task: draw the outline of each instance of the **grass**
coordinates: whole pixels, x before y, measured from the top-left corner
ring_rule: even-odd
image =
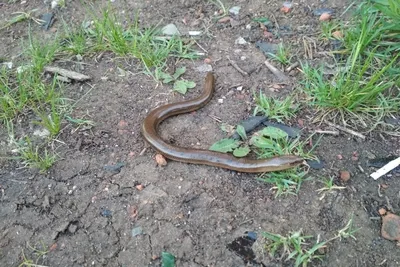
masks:
[[[275,257],[275,255],[279,252],[280,256],[279,261],[286,257],[285,261],[295,260],[294,266],[296,267],[301,266],[305,267],[313,260],[317,259],[322,260],[322,256],[317,253],[319,249],[324,248],[327,242],[321,242],[317,241],[310,247],[306,241],[314,237],[312,236],[303,236],[301,229],[300,231],[292,232],[286,236],[265,232],[263,234],[264,237],[270,241],[266,245],[266,250],[269,251],[271,257]]]
[[[278,46],[276,53],[268,53],[268,56],[272,58],[274,60],[281,63],[281,64],[285,66],[290,64],[291,62],[290,50],[285,46],[281,43]]]
[[[197,52],[192,49],[190,42],[186,42],[178,37],[162,37],[158,27],[143,29],[138,26],[138,13],[133,20],[126,18],[126,22],[122,22],[111,9],[103,9],[98,15],[95,8],[89,8],[87,13],[91,16],[90,22],[85,22],[74,31],[65,22],[63,36],[56,36],[51,40],[42,41],[29,35],[28,42],[23,45],[23,52],[21,58],[25,64],[11,70],[4,67],[0,69],[0,123],[10,125],[18,118],[27,118],[26,114],[35,114],[37,118],[32,119],[34,123],[49,131],[50,136],[38,144],[33,145],[29,136],[21,137],[25,141],[19,144],[13,143],[19,153],[18,158],[27,166],[45,172],[57,161],[56,153],[48,145],[50,141],[58,136],[63,122],[73,124],[80,128],[92,127],[94,123],[88,120],[72,118],[66,114],[73,109],[65,106],[62,87],[55,77],[50,81],[46,81],[43,76],[43,68],[50,63],[57,57],[67,57],[71,55],[85,55],[108,51],[118,57],[129,58],[134,58],[140,61],[143,71],[155,78],[157,73],[165,68],[167,58],[175,58],[176,60],[197,58]],[[29,21],[29,34],[31,20],[37,23],[41,22],[35,18],[32,12],[26,13],[19,13],[4,26],[8,27],[23,20]],[[191,84],[184,84],[184,90],[191,87]],[[9,136],[13,136],[13,132],[9,132]]]
[[[34,256],[35,256],[36,260],[30,259],[27,258],[23,250],[22,251],[22,256],[23,260],[21,264],[18,265],[18,267],[48,267],[43,265],[38,264],[39,261],[44,258],[49,251],[44,244],[42,244],[42,248],[40,249],[33,247],[28,244],[28,248],[30,249]]]
[[[52,152],[48,151],[46,147],[42,148],[38,146],[33,145],[29,137],[26,137],[24,141],[18,144],[18,150],[19,154],[18,159],[20,159],[24,165],[30,168],[37,169],[42,173],[44,173],[57,161],[57,156]]]
[[[372,53],[366,58],[361,59],[357,48],[356,47],[345,64],[349,66],[348,70],[340,71],[330,80],[325,79],[322,70],[313,69],[306,65],[302,66],[305,77],[304,82],[304,90],[310,99],[309,104],[315,106],[326,115],[332,112],[332,118],[337,116],[343,120],[350,120],[354,124],[360,124],[365,127],[372,123],[370,130],[374,129],[384,116],[397,111],[400,106],[400,92],[394,86],[400,82],[400,77],[391,77],[388,71],[398,59],[398,55],[378,70],[370,69],[374,64],[374,54]]]
[[[298,109],[298,105],[293,104],[294,100],[292,96],[289,96],[281,100],[270,97],[268,97],[260,91],[259,95],[254,94],[256,105],[253,114],[254,115],[261,113],[267,117],[271,120],[275,120],[281,122],[284,120],[288,120],[295,116],[295,114]]]
[[[326,194],[331,192],[335,190],[342,190],[347,188],[343,186],[337,186],[334,182],[334,177],[332,177],[328,179],[324,178],[322,182],[324,185],[325,186],[317,190],[318,193],[323,195],[320,198],[321,201],[326,195]]]
[[[281,256],[277,260],[282,261],[285,257],[285,261],[294,261],[293,266],[297,267],[300,266],[305,267],[314,260],[323,260],[323,255],[318,253],[320,249],[324,249],[329,243],[337,239],[341,240],[349,238],[356,240],[354,234],[361,229],[354,229],[353,224],[353,218],[351,218],[344,228],[340,229],[333,237],[325,241],[320,241],[319,235],[317,239],[313,244],[308,242],[315,238],[310,235],[306,236],[302,234],[302,230],[291,232],[285,236],[268,232],[264,232],[263,235],[266,241],[265,248],[269,253],[269,254],[274,259],[278,253]]]
[[[292,169],[280,172],[268,173],[261,176],[256,179],[269,184],[273,184],[273,187],[270,189],[275,191],[275,196],[276,198],[280,196],[289,194],[293,195],[297,195],[300,189],[302,184],[306,179],[306,172],[302,171],[298,169]]]
[[[65,25],[66,35],[63,39],[63,51],[74,54],[93,53],[105,51],[113,52],[117,56],[135,58],[141,61],[145,70],[154,77],[154,70],[164,68],[166,60],[170,57],[181,59],[194,59],[198,57],[197,53],[192,49],[190,44],[186,44],[178,37],[169,37],[171,38],[162,37],[159,27],[154,27],[145,29],[141,29],[137,20],[138,14],[135,15],[136,19],[130,23],[122,24],[115,14],[108,9],[104,9],[101,14],[97,14],[92,10],[87,10],[91,16],[92,22],[83,24],[80,29],[74,32],[70,30]],[[131,19],[126,18],[128,22]]]
[[[398,112],[400,105],[400,73],[399,69],[400,33],[400,4],[394,0],[381,0],[362,3],[356,12],[354,20],[342,29],[344,33],[344,50],[337,52],[349,57],[344,61],[338,63],[343,66],[342,71],[338,71],[331,79],[326,78],[321,69],[314,69],[305,64],[303,65],[304,81],[303,80],[304,90],[308,97],[307,101],[312,106],[316,107],[320,114],[320,118],[325,118],[328,114],[331,119],[338,118],[344,123],[353,125],[366,131],[371,131],[382,122],[382,118],[390,114]],[[324,24],[323,29],[323,35],[329,35],[337,26],[333,24]]]

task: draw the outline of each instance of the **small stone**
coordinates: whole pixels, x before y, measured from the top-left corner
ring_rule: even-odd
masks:
[[[68,231],[73,234],[74,233],[75,233],[78,227],[76,224],[70,224],[68,228]]]
[[[209,72],[213,70],[212,65],[208,64],[203,64],[197,67],[196,68],[197,71],[202,72]]]
[[[137,190],[142,191],[144,188],[145,187],[141,184],[135,186]]]
[[[229,11],[231,14],[236,16],[238,15],[241,8],[242,7],[236,6],[235,6],[231,8],[230,7]]]
[[[382,218],[382,223],[381,234],[383,238],[390,240],[395,240],[400,241],[400,217],[394,214],[390,213],[388,214]]]
[[[176,26],[173,24],[169,24],[165,26],[161,30],[164,35],[174,36],[172,35],[180,35],[180,33]]]
[[[385,208],[380,208],[378,211],[381,216],[384,216],[386,213],[387,212]]]
[[[330,15],[332,14],[326,13],[322,13],[319,19],[321,21],[326,21],[330,20],[332,16]]]
[[[222,104],[223,103],[223,99],[218,99],[218,103]]]
[[[350,172],[346,171],[341,171],[340,174],[340,178],[343,182],[347,182],[350,178]]]
[[[235,44],[243,45],[247,44],[247,41],[242,37],[240,37],[235,40]]]
[[[143,232],[142,227],[138,226],[140,227],[133,228],[132,231],[132,237],[134,237],[138,235],[141,235]]]
[[[160,154],[156,154],[155,159],[158,165],[161,166],[166,166],[167,164],[167,162],[164,156]]]
[[[342,160],[343,158],[344,157],[340,154],[338,154],[337,157],[337,159]]]

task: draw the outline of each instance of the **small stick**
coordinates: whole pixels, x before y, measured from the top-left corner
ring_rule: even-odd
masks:
[[[201,50],[203,50],[207,55],[208,51],[201,46],[195,39],[194,42]]]
[[[389,210],[393,212],[394,211],[393,207],[390,202],[388,197],[386,195],[385,198],[387,203],[387,207]]]
[[[325,121],[327,122],[325,123],[332,127],[334,127],[340,130],[348,133],[361,138],[362,139],[366,139],[366,136],[353,130],[346,128],[342,126],[337,125],[330,122]]]
[[[382,176],[386,174],[395,168],[400,165],[400,157],[397,158],[391,161],[370,175],[374,180],[376,180]]]
[[[338,136],[340,134],[339,131],[335,131],[323,130],[315,130],[315,133],[324,134],[329,134]]]
[[[289,72],[300,65],[298,61],[294,63],[285,69],[286,72]]]
[[[227,56],[227,58],[232,66],[240,73],[245,76],[249,76],[249,74],[241,69],[236,63],[229,58],[229,56]]]
[[[92,78],[88,76],[80,73],[64,69],[56,67],[52,67],[48,66],[49,67],[45,67],[44,70],[45,71],[50,73],[59,74],[67,78],[69,78],[74,80],[81,81],[89,80]]]
[[[279,80],[284,81],[288,81],[289,79],[283,72],[276,68],[267,60],[263,63],[267,66],[267,67]]]
[[[140,152],[139,156],[142,156],[145,152],[147,149],[147,147],[143,148],[144,149]]]
[[[212,115],[208,115],[209,117],[220,123],[223,121],[221,119],[217,117]]]

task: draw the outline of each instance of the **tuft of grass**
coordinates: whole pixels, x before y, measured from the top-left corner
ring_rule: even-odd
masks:
[[[33,145],[29,137],[26,137],[23,143],[18,143],[18,150],[19,154],[18,159],[20,159],[27,167],[37,169],[42,173],[45,173],[57,160],[57,156],[53,152],[49,152],[46,148],[41,149],[37,146]]]
[[[317,107],[320,112],[320,118],[330,114],[331,119],[339,118],[345,123],[353,124],[353,126],[360,126],[367,131],[372,131],[381,122],[383,117],[397,112],[400,107],[400,69],[399,61],[400,41],[400,3],[396,0],[374,0],[362,2],[357,9],[351,21],[346,25],[339,26],[344,35],[343,42],[344,50],[334,52],[343,54],[341,58],[348,57],[344,62],[340,62],[344,67],[329,79],[325,77],[322,70],[315,70],[303,64],[304,77],[304,90],[308,96],[310,104]],[[322,33],[325,37],[330,36],[333,30],[337,27],[336,22],[323,24]]]
[[[293,104],[293,97],[289,96],[281,100],[276,99],[271,97],[268,97],[260,91],[259,95],[254,94],[255,102],[256,102],[256,106],[253,112],[253,116],[261,113],[270,119],[280,122],[284,121],[282,120],[287,120],[293,117],[298,109],[298,106]]]
[[[145,29],[140,29],[138,21],[138,14],[133,22],[122,24],[115,15],[106,8],[99,17],[91,11],[93,23],[84,30],[88,38],[94,52],[103,51],[110,51],[119,56],[126,56],[135,58],[139,60],[143,63],[145,69],[150,72],[151,68],[162,68],[165,64],[167,58],[172,57],[180,59],[194,59],[199,56],[191,49],[189,44],[185,44],[179,37],[164,37],[160,36],[160,29],[156,27]],[[72,38],[74,44],[78,44],[83,42],[82,33],[79,33]]]
[[[306,241],[314,238],[311,235],[307,236],[302,236],[302,230],[291,232],[285,236],[264,231],[263,236],[266,240],[265,248],[269,253],[271,257],[275,257],[278,253],[281,256],[277,259],[281,261],[285,258],[285,261],[294,261],[293,266],[297,267],[300,266],[305,267],[314,260],[318,259],[322,261],[323,255],[318,254],[318,251],[325,248],[329,243],[337,239],[340,240],[350,238],[356,239],[354,235],[360,228],[356,229],[353,228],[353,218],[351,218],[344,228],[340,229],[335,236],[325,241],[320,241],[319,235],[315,243],[310,243]]]
[[[394,62],[398,59],[398,55],[385,65],[379,70],[373,69],[374,61],[374,54],[372,53],[365,59],[360,58],[359,49],[356,47],[347,62],[348,69],[337,73],[331,80],[325,79],[322,70],[313,69],[306,65],[302,66],[305,77],[303,84],[305,93],[309,96],[310,104],[316,106],[326,114],[333,112],[333,116],[341,115],[340,118],[351,118],[356,124],[361,122],[364,126],[368,125],[363,120],[373,123],[371,130],[375,127],[382,117],[398,110],[400,106],[400,91],[394,87],[400,83],[400,77],[391,77],[388,71],[392,66]]]
[[[281,63],[283,65],[289,65],[292,57],[290,56],[290,52],[288,48],[281,43],[278,45],[278,49],[276,53],[268,53],[268,56],[272,58],[274,60]]]
[[[306,180],[305,175],[306,177],[306,171],[302,171],[298,169],[292,169],[284,171],[271,173],[266,173],[256,179],[269,184],[275,185],[270,189],[275,191],[275,198],[285,195],[291,194],[292,195],[297,195],[301,187],[302,183]]]
[[[263,235],[267,240],[266,248],[269,252],[271,257],[275,257],[278,252],[280,255],[279,261],[286,257],[285,261],[295,260],[294,266],[296,267],[300,266],[305,267],[311,262],[316,259],[321,260],[323,256],[318,254],[318,250],[326,246],[326,242],[322,242],[316,241],[311,247],[306,241],[313,238],[313,236],[302,236],[302,230],[299,231],[292,232],[285,236],[280,235],[267,232],[264,232]]]
[[[328,179],[323,179],[322,183],[324,184],[324,187],[320,188],[321,189],[316,190],[319,194],[323,194],[322,195],[320,198],[321,201],[326,195],[326,194],[331,192],[335,190],[342,190],[347,188],[343,186],[337,186],[334,182],[334,177],[332,177]]]
[[[27,258],[24,252],[24,250],[22,250],[22,259],[23,259],[22,263],[17,266],[20,267],[48,267],[43,265],[38,264],[40,260],[44,258],[49,251],[43,243],[42,244],[42,248],[40,249],[33,247],[28,244],[27,245],[29,249],[30,249],[32,253],[36,258],[36,260],[30,259]]]

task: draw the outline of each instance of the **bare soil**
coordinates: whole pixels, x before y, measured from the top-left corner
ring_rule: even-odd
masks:
[[[246,266],[245,262],[226,246],[247,231],[255,231],[260,237],[263,231],[283,234],[301,229],[306,233],[327,240],[343,228],[353,215],[355,228],[362,228],[355,235],[357,239],[336,240],[328,245],[323,262],[315,261],[309,266],[400,266],[400,254],[396,243],[383,239],[380,234],[381,220],[377,210],[382,207],[391,208],[395,213],[400,211],[400,185],[395,176],[383,177],[376,181],[368,176],[373,170],[366,166],[367,158],[399,153],[399,139],[371,132],[365,142],[343,132],[340,136],[324,136],[314,154],[326,162],[325,169],[311,171],[310,176],[316,179],[304,182],[298,195],[275,198],[271,186],[256,180],[256,175],[239,173],[218,168],[168,161],[167,166],[158,167],[154,159],[155,151],[148,147],[140,134],[140,125],[149,110],[160,105],[194,97],[201,91],[205,73],[199,72],[197,67],[203,64],[203,59],[177,62],[177,66],[187,66],[186,78],[194,81],[199,85],[184,96],[172,92],[169,86],[156,86],[151,78],[138,73],[138,62],[118,59],[111,53],[105,53],[98,62],[92,57],[84,57],[84,65],[73,59],[55,61],[54,65],[79,71],[93,78],[89,83],[72,83],[65,88],[66,96],[76,100],[83,97],[72,114],[76,117],[86,116],[98,124],[91,130],[76,130],[70,126],[64,128],[55,145],[62,158],[45,175],[22,167],[18,162],[1,159],[0,164],[0,266],[18,266],[22,261],[22,250],[28,258],[35,259],[36,255],[29,249],[29,245],[50,250],[38,263],[46,266],[160,266],[161,251],[167,251],[176,256],[177,266]],[[274,41],[290,45],[295,57],[314,64],[328,61],[323,52],[330,48],[317,41],[312,58],[305,58],[303,46],[304,38],[317,38],[320,21],[311,13],[315,8],[324,7],[334,8],[338,16],[348,7],[351,1],[295,1],[292,13],[282,14],[280,1],[239,1],[226,3],[226,7],[237,5],[241,7],[239,25],[208,22],[218,8],[206,1],[121,1],[117,0],[111,3],[95,3],[101,5],[109,5],[121,14],[134,14],[135,9],[140,9],[141,24],[147,25],[175,23],[181,31],[207,28],[208,34],[204,34],[198,42],[213,61],[212,66],[217,78],[217,90],[210,104],[196,112],[172,118],[161,125],[161,136],[177,144],[199,148],[206,148],[226,135],[220,130],[220,124],[209,116],[215,116],[227,123],[234,125],[250,115],[254,103],[251,89],[261,89],[271,97],[286,95],[297,86],[302,74],[295,70],[290,75],[292,82],[277,92],[269,91],[270,85],[278,82],[263,64],[265,57],[254,45],[256,41],[263,40],[263,32],[257,27],[246,29],[252,18],[263,16],[271,18],[280,28],[281,36],[274,36]],[[79,24],[88,16],[79,1],[66,1],[66,8],[56,11],[57,20],[50,31],[46,32],[33,24],[32,33],[50,41],[62,27],[62,19],[71,24]],[[21,51],[21,41],[28,38],[28,27],[25,21],[0,32],[0,56],[12,61]],[[333,176],[338,184],[341,169],[351,172],[351,179],[343,184],[347,189],[327,194],[322,200],[316,190],[322,187],[321,178]],[[44,14],[49,9],[43,2],[34,0],[26,3],[0,3],[0,21],[10,18],[12,12],[37,8]],[[290,124],[300,127],[298,122],[303,120],[302,133],[306,138],[317,128],[328,129],[325,125],[312,124],[313,111],[302,111]],[[227,55],[246,71],[260,68],[249,76],[242,76],[228,63]],[[17,120],[16,135],[31,134],[38,126],[20,124]],[[6,128],[1,128],[1,154],[8,155]],[[281,263],[266,256],[262,261],[265,266],[292,266],[289,262]],[[119,163],[126,163],[119,173],[107,172],[103,166]],[[204,21],[196,26],[190,26],[201,7],[204,15]],[[244,37],[249,43],[245,45],[234,44],[238,37]],[[142,227],[143,235],[132,236],[132,229]],[[118,67],[131,72],[128,76],[119,77]],[[378,192],[379,184],[384,184],[388,187]],[[144,190],[137,190],[136,185],[144,185]],[[186,15],[188,26],[181,21]],[[234,89],[239,85],[244,87],[242,91]],[[359,155],[358,159],[352,159],[354,152]]]

